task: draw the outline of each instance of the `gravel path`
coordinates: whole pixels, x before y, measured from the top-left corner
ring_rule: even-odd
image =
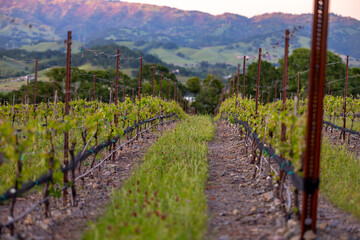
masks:
[[[205,239],[219,239],[223,240],[242,239],[275,239],[277,240],[288,239],[294,240],[299,239],[300,229],[299,223],[293,219],[286,221],[281,209],[280,201],[274,197],[273,190],[272,181],[265,176],[261,178],[252,179],[254,169],[255,165],[250,163],[245,154],[245,146],[236,132],[232,127],[221,122],[217,122],[215,136],[214,140],[209,143],[209,152],[208,159],[210,169],[206,192],[208,198],[209,214],[209,229]],[[308,232],[307,239],[350,239],[360,239],[360,222],[350,215],[338,209],[321,197],[318,212],[318,231],[316,236]]]

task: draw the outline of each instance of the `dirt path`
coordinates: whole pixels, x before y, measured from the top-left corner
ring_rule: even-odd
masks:
[[[205,239],[219,239],[223,240],[242,239],[274,239],[278,240],[287,239],[299,239],[300,230],[298,222],[294,220],[290,220],[286,222],[281,210],[281,205],[279,200],[274,198],[271,181],[265,177],[257,180],[251,180],[255,166],[246,158],[244,144],[233,129],[229,126],[223,123],[217,122],[216,126],[215,139],[209,143],[209,153],[208,158],[210,170],[206,193],[208,197],[209,215],[209,230]],[[321,198],[318,213],[318,228],[317,239],[360,239],[360,223],[350,215],[339,210],[328,202]],[[309,233],[308,239],[314,239]]]
[[[74,207],[70,206],[64,208],[61,201],[52,199],[50,203],[52,218],[43,218],[43,207],[38,208],[21,221],[16,224],[16,236],[12,237],[7,233],[3,234],[0,239],[19,239],[40,240],[81,239],[83,233],[89,221],[94,221],[103,214],[110,199],[110,195],[113,189],[121,187],[122,183],[129,177],[133,169],[140,164],[144,154],[151,144],[159,138],[160,134],[159,132],[148,133],[128,147],[126,147],[120,152],[115,161],[108,161],[104,167],[102,167],[100,172],[96,170],[94,173],[94,178],[86,177],[84,188],[80,187],[77,189],[78,199],[77,197],[78,206]],[[20,213],[39,198],[37,194],[31,194],[17,203],[15,216]],[[0,220],[4,222],[8,213],[8,206],[0,206],[0,211],[1,215]],[[165,126],[162,130],[165,131],[175,127],[175,122],[169,126]]]

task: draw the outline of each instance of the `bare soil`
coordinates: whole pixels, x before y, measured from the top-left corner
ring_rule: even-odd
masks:
[[[43,212],[43,206],[39,207],[22,220],[15,224],[15,236],[11,236],[8,229],[3,229],[3,235],[0,235],[0,239],[16,239],[39,240],[81,239],[82,236],[87,227],[89,221],[96,221],[98,217],[102,215],[106,209],[106,205],[109,203],[112,191],[121,187],[122,183],[129,177],[133,169],[137,167],[142,161],[143,155],[147,150],[160,136],[162,131],[166,131],[174,127],[177,124],[173,123],[163,127],[157,127],[157,131],[144,134],[143,137],[135,141],[129,146],[118,152],[114,161],[108,161],[101,167],[100,171],[95,170],[92,176],[85,177],[85,183],[83,187],[80,180],[77,184],[77,206],[71,206],[70,199],[67,207],[63,207],[62,199],[51,199],[50,204],[51,214],[51,218],[45,218]],[[31,205],[41,199],[40,193],[34,193],[18,200],[15,209],[15,216],[19,215]],[[9,211],[9,204],[0,207],[0,222],[6,222]],[[71,194],[69,189],[69,198],[71,198]]]
[[[224,122],[217,122],[215,136],[214,140],[209,143],[209,151],[208,160],[210,169],[206,192],[208,204],[209,218],[209,229],[205,239],[231,240],[236,239],[272,239],[276,240],[289,239],[295,240],[300,238],[300,226],[298,221],[294,215],[290,219],[286,220],[282,210],[280,200],[274,197],[272,179],[265,176],[253,178],[253,174],[255,165],[250,163],[250,161],[246,155],[244,142],[240,138],[235,130]],[[318,230],[316,236],[308,232],[307,239],[342,239],[360,239],[360,222],[351,215],[340,210],[320,196],[320,201],[318,209],[318,218],[317,222]],[[277,170],[279,166],[273,165]],[[290,186],[290,181],[286,183]]]

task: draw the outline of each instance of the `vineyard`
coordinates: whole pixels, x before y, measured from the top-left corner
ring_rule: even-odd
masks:
[[[272,176],[277,186],[276,192],[282,201],[288,201],[284,214],[289,216],[293,213],[297,214],[300,208],[298,192],[311,188],[318,187],[319,182],[309,183],[303,180],[304,168],[303,154],[306,148],[305,139],[306,132],[307,100],[300,101],[287,99],[285,111],[283,108],[283,102],[279,101],[263,105],[259,105],[256,113],[256,101],[249,99],[242,99],[234,97],[226,100],[222,103],[218,117],[224,118],[238,130],[240,136],[245,142],[248,161],[256,166],[253,172],[253,178],[264,176]],[[324,133],[339,144],[345,146],[345,151],[338,147],[337,151],[323,152],[323,167],[322,178],[332,182],[331,187],[345,191],[349,191],[350,202],[342,202],[341,205],[346,209],[352,209],[353,215],[360,216],[358,205],[360,198],[359,192],[352,183],[360,180],[357,174],[359,168],[355,155],[359,155],[360,132],[358,128],[360,107],[358,99],[347,98],[348,112],[345,117],[351,128],[347,129],[336,125],[342,115],[342,107],[344,100],[340,97],[327,96],[324,100],[324,116],[329,120],[324,122]],[[349,164],[342,170],[348,174],[348,178],[342,180],[342,174],[333,175],[338,169],[331,165],[336,163],[330,161],[347,152],[354,152],[342,157],[345,164]],[[287,193],[283,192],[287,175],[294,188],[295,196],[289,197],[290,193],[287,187]],[[339,192],[335,192],[327,186],[327,192],[323,192],[332,198],[336,198]],[[332,146],[328,139],[324,139],[323,148],[330,150]],[[324,185],[330,184],[324,180]],[[330,179],[331,174],[335,179]]]
[[[94,169],[101,168],[104,161],[114,159],[117,151],[132,141],[144,132],[160,124],[168,123],[167,119],[182,118],[184,114],[180,107],[174,102],[166,102],[158,98],[147,97],[133,102],[129,99],[119,105],[96,102],[74,101],[70,103],[71,112],[65,116],[65,107],[63,103],[43,103],[36,105],[7,105],[1,106],[1,177],[1,202],[11,202],[10,221],[3,226],[10,226],[19,219],[12,215],[16,202],[16,198],[33,189],[42,192],[44,197],[38,204],[45,203],[45,215],[49,215],[49,196],[60,198],[62,194],[65,206],[67,199],[67,189],[71,187],[71,203],[76,206],[76,181],[80,180],[84,181],[84,177],[93,173]],[[66,145],[64,139],[64,132],[69,134],[68,140],[72,145]],[[44,189],[41,188],[44,183],[46,185]],[[65,159],[64,163],[59,159]]]
[[[260,59],[270,54],[259,47],[259,56],[243,56],[243,71],[241,80],[240,67],[224,84],[210,74],[200,84],[200,78],[192,77],[185,88],[165,66],[157,65],[147,59],[147,65],[143,66],[143,57],[126,57],[119,49],[113,54],[82,46],[76,60],[100,56],[109,66],[116,62],[115,69],[87,72],[71,66],[72,31],[67,32],[66,49],[66,68],[51,67],[52,83],[38,82],[38,58],[27,63],[35,62],[35,78],[30,90],[28,77],[26,91],[15,92],[11,102],[8,97],[0,104],[0,239],[219,239],[223,240],[242,239],[306,240],[323,239],[360,239],[360,150],[360,100],[358,95],[348,95],[348,80],[359,75],[349,76],[349,55],[344,65],[339,55],[333,63],[327,56],[328,0],[314,0],[313,35],[309,69],[288,77],[289,55],[289,42],[300,26],[285,31],[284,57],[279,68],[283,71],[283,85],[278,93],[278,80],[270,80],[275,86],[260,86],[261,78],[268,78],[273,67]],[[326,81],[326,67],[343,64],[345,76],[333,81]],[[119,70],[123,62],[139,68],[134,80]],[[344,95],[332,94],[330,85],[344,80]],[[256,85],[245,75],[247,63],[256,59],[257,65],[248,65],[248,71],[257,71]],[[300,89],[301,74],[305,74],[309,81]],[[199,109],[214,113],[214,117],[197,114]],[[36,90],[46,86],[52,89],[44,95]],[[194,102],[182,95],[190,92],[196,96]],[[297,86],[287,82],[297,76]],[[267,104],[263,97],[267,89]],[[247,95],[250,89],[257,94]],[[272,99],[270,92],[272,88],[275,92]]]
[[[306,122],[307,110],[307,99],[298,101],[291,99],[287,99],[286,104],[286,109],[283,111],[283,102],[279,101],[263,105],[259,105],[256,113],[256,101],[249,99],[234,98],[230,98],[223,102],[220,109],[219,116],[224,115],[232,124],[241,124],[243,132],[248,132],[249,134],[256,133],[256,141],[261,142],[276,149],[276,154],[281,155],[295,166],[299,170],[301,167],[301,161],[305,146]],[[324,99],[324,117],[327,121],[323,121],[326,131],[329,127],[331,132],[338,131],[338,139],[346,139],[347,146],[352,139],[356,145],[360,135],[360,121],[359,117],[360,109],[360,103],[359,99],[347,98],[347,113],[344,117],[343,110],[344,99],[340,97],[326,96]],[[349,129],[341,127],[344,118]],[[287,131],[283,131],[284,126]],[[262,148],[267,146],[258,146]]]

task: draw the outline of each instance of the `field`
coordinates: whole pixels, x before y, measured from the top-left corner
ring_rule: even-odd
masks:
[[[229,13],[213,16],[197,12],[112,1],[103,2],[101,6],[94,1],[83,3],[54,0],[49,8],[39,9],[46,1],[38,2],[32,13],[19,20],[0,14],[2,41],[17,44],[22,49],[0,48],[0,239],[32,239],[55,240],[65,239],[106,240],[128,239],[135,240],[216,240],[260,239],[275,240],[305,240],[360,239],[360,103],[358,87],[360,72],[360,60],[338,55],[328,50],[343,48],[332,44],[346,45],[356,34],[357,20],[328,13],[328,0],[314,0],[315,14],[291,15],[280,13],[266,14],[248,18]],[[40,23],[65,17],[76,33],[64,41],[52,27]],[[26,75],[34,75],[35,58],[40,64],[37,83],[30,82],[28,91],[7,92],[24,88]],[[241,76],[239,64],[245,61],[242,90],[239,96]],[[20,11],[9,2],[9,12]],[[197,97],[194,102],[187,101],[189,93]],[[90,38],[88,32],[97,30],[98,34]],[[190,76],[199,76],[199,80],[187,81]],[[59,29],[66,27],[66,23],[58,22]],[[19,4],[25,8],[32,0]],[[34,15],[38,23],[29,24]],[[328,34],[328,20],[333,24]],[[355,43],[346,50],[358,48]],[[314,24],[310,32],[311,18]]]
[[[185,47],[180,47],[173,49],[166,49],[162,47],[157,48],[152,46],[148,43],[136,47],[135,42],[127,41],[118,41],[117,44],[125,46],[131,49],[145,50],[151,54],[157,56],[165,62],[168,63],[184,67],[195,66],[205,59],[209,63],[213,64],[220,63],[225,63],[236,66],[240,62],[242,61],[242,55],[243,57],[245,52],[247,56],[258,56],[258,49],[255,42],[239,42],[227,45],[204,47],[198,49]],[[267,53],[272,56],[264,56],[264,60],[277,65],[279,59],[283,57],[284,48],[280,46],[273,47],[276,42],[274,42],[273,37],[268,37],[263,40],[264,44],[263,52]],[[299,37],[299,43],[296,47],[290,46],[289,53],[291,55],[292,50],[296,48],[309,46],[309,39],[303,37]],[[360,66],[360,61],[356,59],[351,61],[352,67]]]
[[[256,229],[261,228],[263,237],[273,236],[274,232],[268,222],[281,221],[282,209],[295,216],[300,209],[292,199],[298,194],[289,188],[294,178],[301,179],[302,173],[300,160],[304,145],[304,123],[305,101],[299,103],[298,110],[294,112],[295,103],[288,99],[289,112],[281,113],[281,102],[259,105],[259,116],[254,119],[254,100],[230,98],[223,102],[215,123],[210,116],[188,116],[173,102],[164,102],[157,98],[148,97],[139,102],[126,101],[117,107],[95,102],[76,101],[71,103],[71,117],[62,122],[62,102],[59,106],[40,104],[34,114],[28,106],[16,105],[13,128],[10,123],[12,109],[11,105],[3,106],[2,119],[8,120],[0,125],[2,153],[6,160],[0,167],[2,200],[12,198],[11,191],[5,191],[14,185],[23,193],[23,187],[32,184],[28,194],[39,201],[44,190],[45,196],[57,198],[67,196],[66,202],[83,202],[89,187],[95,186],[93,195],[106,194],[108,201],[106,211],[88,223],[88,229],[82,233],[73,228],[68,234],[81,234],[83,239],[202,239],[208,236],[220,236],[227,233],[238,234],[252,238],[258,235]],[[329,206],[328,201],[359,218],[360,210],[357,203],[360,198],[360,192],[354,183],[359,181],[358,172],[360,168],[358,161],[357,141],[353,141],[350,146],[338,138],[338,129],[333,133],[327,128],[322,146],[322,153],[320,194],[328,200],[320,200],[320,206],[323,216],[330,217],[337,208]],[[163,109],[165,115],[176,113],[182,120],[165,132],[161,133],[161,137],[150,146],[139,165],[134,166],[131,174],[118,188],[107,178],[106,182],[101,183],[99,174],[93,181],[92,171],[98,168],[98,172],[114,179],[117,173],[113,164],[124,167],[119,160],[110,160],[115,156],[120,159],[122,154],[114,155],[130,139],[138,147],[142,133],[137,134],[136,121],[140,107],[143,120],[155,117]],[[54,171],[52,183],[44,189],[39,188],[48,169],[59,169],[64,157],[63,147],[64,140],[62,131],[70,131],[70,168],[75,170],[66,182],[61,171]],[[350,225],[360,226],[359,222],[338,211],[337,217],[344,219],[339,228]],[[335,102],[342,102],[342,98],[326,97],[324,105],[328,116]],[[168,120],[157,119],[139,124],[143,131]],[[257,221],[250,232],[243,227],[255,210]],[[343,236],[335,227],[331,230],[325,227],[319,236]],[[284,121],[287,127],[286,140],[283,144],[279,140],[281,128],[278,121]],[[9,129],[21,129],[23,140],[16,142]],[[284,185],[285,190],[281,193],[285,200],[282,204],[275,194],[279,183]],[[121,116],[126,112],[126,118],[120,119],[120,128],[113,125],[114,115]],[[278,175],[281,169],[293,177],[281,182]],[[44,221],[39,214],[19,221]],[[233,224],[216,230],[209,228],[229,221]],[[42,228],[35,224],[22,234],[29,234]],[[73,220],[67,223],[63,217],[53,221],[69,227]],[[268,215],[267,203],[274,204],[275,213]],[[294,226],[281,231],[285,235],[292,231],[299,231]],[[83,173],[91,175],[81,185],[80,178]],[[37,124],[45,113],[47,125]],[[72,190],[65,195],[62,186],[66,186]],[[0,212],[9,211],[7,201]],[[356,232],[348,232],[346,236],[358,237]],[[25,202],[17,204],[19,209],[27,206]],[[58,206],[61,202],[55,199],[52,206]],[[82,207],[79,211],[91,211],[88,207]],[[53,228],[54,234],[59,234],[60,228]],[[353,104],[357,108],[357,100],[349,99]],[[241,224],[234,230],[231,226],[235,224]],[[19,157],[22,163],[19,176]],[[258,142],[254,149],[250,142]],[[28,119],[26,125],[22,125],[23,119]],[[209,214],[214,214],[213,220],[209,220]],[[105,207],[100,204],[95,204],[100,209]],[[251,133],[255,128],[259,135]],[[111,143],[112,137],[118,149]],[[125,135],[129,128],[131,136]],[[291,114],[300,114],[297,119]],[[124,150],[131,151],[131,145]],[[74,210],[79,208],[72,203]],[[236,197],[238,190],[242,195]],[[290,220],[296,222],[296,216]],[[105,146],[108,151],[102,152]],[[20,227],[19,232],[25,231]]]
[[[16,80],[18,78],[10,78],[8,79],[4,79],[0,81],[0,92],[8,92],[12,91],[17,90],[22,86],[27,84],[27,81],[23,79],[20,79],[20,81]],[[51,69],[46,69],[38,72],[38,81],[49,82],[49,78],[44,75]],[[34,73],[29,75],[33,75],[34,77]]]
[[[224,102],[219,113],[226,117],[233,123],[239,124],[243,132],[249,133],[250,129],[256,129],[257,135],[250,134],[263,143],[258,143],[259,152],[248,149],[250,156],[255,154],[256,162],[260,169],[263,155],[276,159],[277,163],[281,165],[281,169],[286,169],[287,174],[296,176],[292,178],[292,182],[297,189],[296,180],[304,175],[304,168],[302,160],[305,147],[305,142],[306,124],[305,119],[306,115],[307,101],[300,101],[296,110],[296,103],[289,99],[287,101],[287,110],[281,111],[282,105],[281,101],[259,106],[258,114],[255,114],[254,109],[255,101],[246,99],[236,99],[235,97],[229,99]],[[355,139],[351,139],[351,147],[348,143],[348,136],[345,141],[339,139],[342,123],[331,131],[326,127],[324,133],[325,137],[322,146],[321,167],[321,178],[323,181],[320,186],[320,191],[323,195],[328,197],[333,203],[358,217],[360,216],[360,210],[357,203],[359,199],[360,191],[356,190],[357,186],[352,184],[359,181],[359,177],[357,173],[360,169],[358,158],[360,153],[356,147],[360,142],[360,132],[354,133]],[[342,108],[335,106],[341,106],[344,101],[341,97],[326,96],[324,103],[325,116],[338,116]],[[349,113],[348,118],[355,116],[360,112],[359,99],[347,99],[351,106],[347,106],[353,111]],[[285,137],[282,141],[282,126],[279,121],[284,123],[286,128]],[[357,123],[352,130],[357,130]],[[283,161],[284,157],[289,162]],[[340,123],[339,120],[334,123]],[[272,147],[266,147],[267,144]],[[294,208],[298,208],[295,204]]]
[[[65,51],[66,46],[63,41],[58,41],[54,42],[44,42],[32,45],[25,45],[20,48],[27,51],[41,52],[44,52],[48,50],[59,51]],[[80,52],[80,49],[83,45],[83,43],[77,41],[73,41],[72,44],[72,52],[75,54]]]

